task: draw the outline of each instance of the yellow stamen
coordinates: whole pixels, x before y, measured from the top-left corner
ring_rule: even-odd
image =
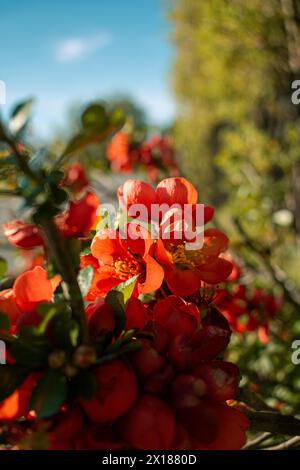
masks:
[[[131,260],[127,259],[121,259],[119,258],[118,260],[114,262],[114,266],[116,274],[121,280],[126,280],[142,272],[142,268],[140,264],[136,260],[132,259]]]
[[[210,257],[201,250],[188,250],[185,248],[185,244],[178,244],[180,245],[171,244],[169,249],[173,263],[187,268],[194,267],[204,264],[210,261]]]

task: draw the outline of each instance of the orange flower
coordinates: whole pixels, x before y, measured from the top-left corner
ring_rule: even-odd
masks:
[[[40,375],[39,373],[32,373],[28,375],[28,376],[19,388],[13,392],[10,396],[0,403],[0,420],[15,420],[23,416],[26,416],[29,411],[29,402],[32,391],[35,386],[38,379]]]
[[[132,161],[133,159],[131,154],[132,152],[130,149],[129,136],[124,132],[120,131],[113,137],[107,148],[107,158],[111,161],[112,171],[128,172],[132,170]]]
[[[200,287],[202,281],[209,284],[216,284],[225,280],[232,270],[232,264],[219,256],[227,249],[229,241],[225,234],[214,228],[209,228],[204,233],[204,242],[202,248],[193,250],[187,249],[185,239],[177,240],[175,244],[173,241],[159,239],[156,244],[155,253],[156,259],[164,266],[165,278],[169,288],[174,294],[181,296],[188,296],[194,294]]]
[[[129,223],[127,233],[127,239],[121,239],[119,232],[112,229],[104,229],[98,232],[92,241],[91,250],[93,256],[99,260],[99,267],[95,273],[96,284],[98,289],[98,296],[104,296],[112,288],[120,283],[138,275],[136,294],[144,294],[152,292],[158,289],[161,285],[164,275],[162,268],[152,256],[154,246],[154,242],[149,233],[145,228]]]
[[[13,328],[21,315],[30,312],[34,312],[39,304],[43,302],[47,302],[51,301],[54,292],[57,286],[60,281],[58,276],[56,276],[50,280],[48,279],[46,271],[42,267],[38,266],[33,269],[34,270],[27,271],[18,276],[14,283],[13,288],[0,292],[0,310],[7,314],[11,322]]]

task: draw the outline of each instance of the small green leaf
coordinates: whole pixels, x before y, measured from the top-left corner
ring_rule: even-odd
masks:
[[[8,331],[10,328],[10,320],[6,313],[0,311],[0,330],[4,330]]]
[[[111,305],[114,310],[116,318],[116,325],[115,334],[118,335],[124,329],[125,323],[125,313],[126,305],[131,296],[137,281],[138,276],[134,276],[126,281],[121,283],[112,289],[107,295],[105,299],[106,302]]]
[[[4,278],[7,272],[7,264],[6,260],[2,257],[0,257],[0,279]]]
[[[43,317],[42,321],[41,322],[37,328],[37,329],[40,335],[44,334],[50,322],[54,317],[60,313],[61,313],[62,308],[62,304],[44,303],[43,303],[38,306],[38,311]]]
[[[125,123],[126,119],[126,117],[125,113],[123,109],[119,107],[116,107],[110,112],[109,117],[109,121],[112,126],[114,126],[116,131],[123,127]]]
[[[10,352],[12,356],[20,365],[27,366],[34,368],[42,366],[47,364],[48,355],[51,350],[51,346],[48,340],[44,336],[39,333],[38,328],[27,327],[23,327],[20,332],[19,337],[11,344]]]
[[[85,131],[89,133],[97,133],[102,131],[107,128],[108,120],[107,115],[104,106],[96,103],[91,105],[84,110],[81,117],[82,125]]]
[[[28,99],[26,100],[21,102],[16,105],[13,110],[11,114],[11,117],[9,123],[9,129],[12,133],[16,134],[22,130],[25,126],[29,120],[34,101],[33,99]]]
[[[72,349],[77,346],[78,339],[79,335],[79,327],[78,323],[74,320],[69,312],[63,312],[59,315],[55,316],[53,320],[53,335],[57,346],[63,349]]]
[[[30,409],[34,410],[39,418],[47,418],[53,415],[59,411],[60,407],[67,398],[67,378],[59,371],[52,370],[45,373],[36,386],[32,393],[30,401]]]
[[[0,402],[11,395],[23,382],[28,374],[29,370],[25,368],[18,365],[2,365],[0,368]]]
[[[85,297],[88,293],[93,280],[94,274],[94,270],[92,266],[87,266],[80,270],[80,271],[78,275],[78,280],[79,286],[81,290],[82,296]]]
[[[138,275],[135,276],[117,285],[113,290],[118,291],[116,292],[121,292],[123,296],[124,305],[126,305],[132,294],[138,278]]]

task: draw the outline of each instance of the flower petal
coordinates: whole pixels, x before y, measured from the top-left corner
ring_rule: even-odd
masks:
[[[185,269],[175,268],[165,268],[165,278],[169,288],[173,294],[184,297],[189,296],[195,293],[200,287],[201,280],[199,275],[196,270]]]
[[[38,266],[32,270],[25,272],[18,277],[15,282],[13,288],[14,297],[18,306],[22,312],[26,312],[34,310],[41,302],[51,301],[54,290],[55,290],[51,282],[47,276],[47,272],[42,267]]]
[[[91,252],[94,257],[99,260],[102,264],[106,264],[110,265],[119,257],[124,257],[126,254],[123,249],[120,243],[119,235],[117,231],[113,229],[103,229],[98,231],[93,240],[91,246]]]
[[[159,205],[164,203],[170,205],[178,203],[182,205],[185,204],[193,204],[197,203],[198,195],[197,191],[194,186],[190,183],[184,178],[180,177],[173,178],[168,178],[161,181],[158,185],[156,189],[156,201]]]
[[[139,294],[145,294],[153,292],[160,288],[164,278],[164,272],[163,268],[159,265],[155,259],[148,254],[145,259],[146,265],[146,276],[145,280],[143,284],[138,283],[138,288]]]

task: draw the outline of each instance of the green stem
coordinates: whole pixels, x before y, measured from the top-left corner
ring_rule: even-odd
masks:
[[[44,216],[40,218],[40,224],[43,230],[46,240],[47,246],[50,256],[59,272],[61,275],[66,287],[66,295],[71,307],[73,316],[78,322],[80,326],[82,343],[89,343],[89,337],[83,299],[77,279],[77,275],[73,265],[72,260],[67,250],[65,241],[61,236],[52,219],[48,218],[47,213]]]

